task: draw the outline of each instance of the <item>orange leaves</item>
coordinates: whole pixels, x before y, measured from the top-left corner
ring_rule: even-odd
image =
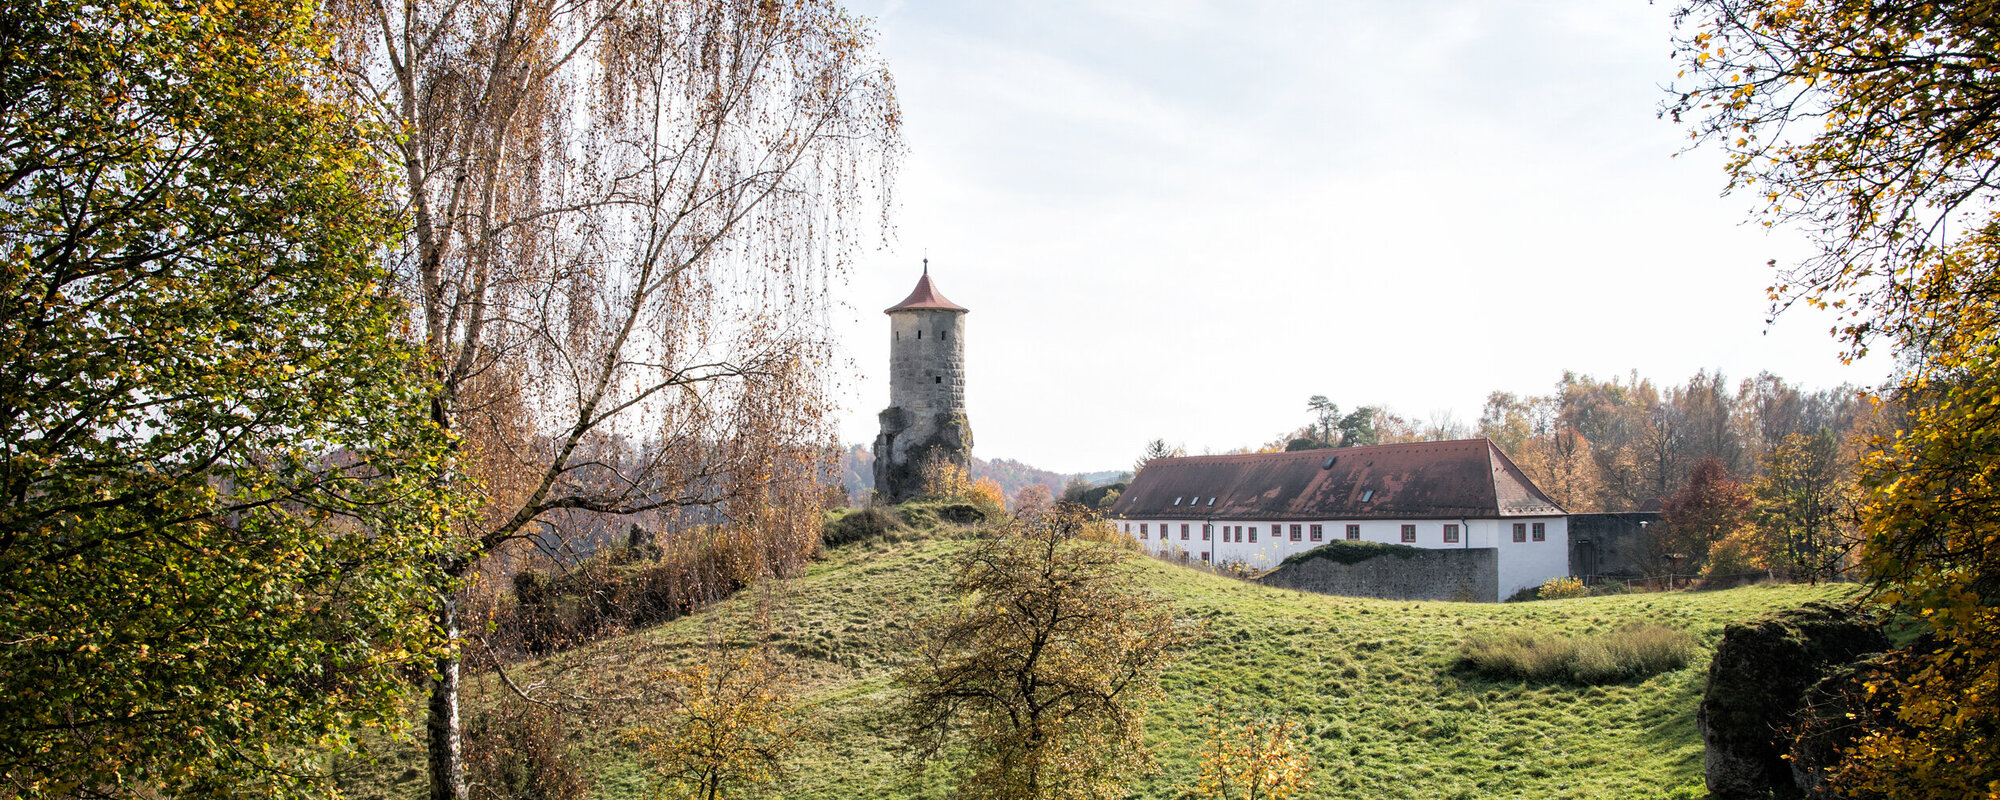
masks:
[[[1770,293],[1775,312],[1794,302],[1845,313],[1835,329],[1849,361],[1866,352],[1872,339],[1888,335],[1908,364],[1895,389],[1912,417],[1889,451],[1866,461],[1863,562],[1879,590],[1875,599],[1929,633],[1928,645],[1904,652],[1870,692],[1890,703],[1902,726],[1867,733],[1854,750],[1844,780],[1893,797],[2000,797],[2000,712],[1990,700],[2000,676],[1999,551],[1993,545],[2000,515],[2000,292],[2000,215],[1989,211],[2000,199],[1993,154],[2000,151],[2000,125],[1989,111],[2000,99],[1991,2],[1878,4],[1826,0],[1687,0],[1680,12],[1698,31],[1677,42],[1690,84],[1668,110],[1700,112],[1691,132],[1701,141],[1733,142],[1728,168],[1732,187],[1760,177],[1772,186],[1763,222],[1798,224],[1820,247]],[[1738,98],[1737,76],[1756,76],[1768,89]]]
[[[989,508],[1004,509],[1006,505],[1004,491],[998,481],[991,478],[981,478],[973,483],[967,495],[967,499],[972,502]]]
[[[964,466],[943,455],[934,454],[926,459],[921,468],[921,490],[924,497],[939,500],[969,500],[974,490]]]
[[[1694,31],[1677,42],[1684,67],[1668,109],[1677,121],[1688,111],[1697,142],[1716,141],[1733,152],[1727,167],[1733,188],[1762,178],[1792,200],[1782,205],[1767,194],[1762,224],[1800,223],[1821,245],[1824,253],[1797,268],[1810,294],[1852,293],[1856,302],[1896,324],[1926,298],[1899,296],[1894,281],[1879,280],[1871,268],[1925,262],[1927,249],[1940,241],[1939,220],[1956,209],[1991,203],[1995,188],[1988,169],[2000,130],[1981,110],[1995,101],[1994,57],[1976,12],[1957,12],[1952,5],[1870,7],[1831,0],[1688,0],[1680,9],[1679,20]],[[1864,349],[1867,338],[1887,333],[1914,344],[1922,335],[1893,324],[1841,330],[1852,353]]]

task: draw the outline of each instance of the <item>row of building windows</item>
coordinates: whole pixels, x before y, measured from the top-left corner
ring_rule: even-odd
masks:
[[[1324,540],[1323,526],[1319,524],[1303,525],[1299,524],[1283,525],[1269,525],[1272,540],[1308,541],[1318,542]],[[1512,523],[1512,541],[1517,542],[1546,541],[1546,522]],[[1223,542],[1257,543],[1259,535],[1258,526],[1224,525],[1221,531]],[[1445,523],[1442,527],[1442,543],[1456,544],[1461,542],[1461,525]],[[1401,524],[1400,538],[1403,543],[1418,543],[1417,524]],[[1362,537],[1359,524],[1346,524],[1344,533],[1347,540],[1358,540]],[[1151,523],[1138,523],[1138,539],[1150,539],[1152,532]],[[1202,524],[1201,541],[1211,541],[1215,526],[1211,524]],[[1161,522],[1158,526],[1158,535],[1162,540],[1171,538],[1170,524]],[[1186,541],[1190,538],[1191,524],[1180,524],[1179,538]],[[1123,530],[1129,534],[1133,533],[1132,523],[1126,522]]]
[[[1448,544],[1460,543],[1460,526],[1456,524],[1444,524],[1442,528],[1442,542]],[[1400,540],[1405,543],[1414,543],[1418,541],[1417,526],[1413,524],[1402,524],[1400,532]]]

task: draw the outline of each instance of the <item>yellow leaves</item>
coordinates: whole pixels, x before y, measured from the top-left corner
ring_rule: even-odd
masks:
[[[1856,783],[1892,796],[1978,796],[1981,787],[2000,779],[2000,756],[1981,733],[2000,725],[2000,712],[1991,701],[2000,672],[2000,623],[1989,588],[2000,574],[2000,551],[1990,545],[2000,525],[2000,489],[1989,478],[2000,471],[2000,403],[2000,381],[1990,330],[1970,339],[1941,339],[1926,368],[1905,385],[1905,396],[1916,399],[1911,424],[1884,453],[1866,466],[1873,489],[1862,514],[1869,537],[1862,558],[1882,587],[1874,601],[1927,624],[1935,647],[1904,653],[1890,675],[1869,685],[1870,694],[1887,696],[1904,728],[1873,732],[1857,750],[1849,772]]]
[[[753,650],[709,653],[699,662],[655,673],[654,681],[664,696],[653,719],[627,732],[627,737],[641,742],[655,771],[669,783],[668,796],[711,798],[766,784],[777,777],[783,760],[801,743],[806,730],[785,687],[787,683],[766,650]]]
[[[1206,711],[1208,735],[1199,752],[1200,765],[1194,786],[1187,792],[1188,796],[1213,800],[1287,800],[1313,788],[1311,756],[1298,740],[1298,724],[1292,720],[1257,717],[1223,722],[1213,708]]]
[[[916,658],[896,679],[908,694],[899,715],[909,723],[920,758],[934,757],[949,744],[962,743],[968,752],[957,765],[959,798],[1123,796],[1122,784],[1147,758],[1139,729],[1145,702],[1159,694],[1157,675],[1194,632],[1134,587],[1126,550],[1089,540],[1094,516],[1059,508],[970,546],[958,556],[954,590],[961,599],[949,612],[923,621]],[[1067,786],[1059,792],[1029,792],[1031,786]]]

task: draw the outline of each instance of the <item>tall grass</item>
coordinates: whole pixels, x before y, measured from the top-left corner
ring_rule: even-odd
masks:
[[[1547,681],[1564,680],[1582,684],[1604,684],[1642,678],[1687,666],[1699,646],[1688,633],[1652,623],[1625,626],[1604,634],[1571,636],[1537,629],[1476,637],[1461,646],[1459,664],[1491,677]]]

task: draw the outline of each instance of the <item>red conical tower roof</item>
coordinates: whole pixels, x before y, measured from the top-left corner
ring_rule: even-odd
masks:
[[[911,294],[900,303],[885,310],[885,313],[910,310],[938,310],[964,312],[970,311],[950,301],[937,292],[928,276],[927,265],[925,271]]]

